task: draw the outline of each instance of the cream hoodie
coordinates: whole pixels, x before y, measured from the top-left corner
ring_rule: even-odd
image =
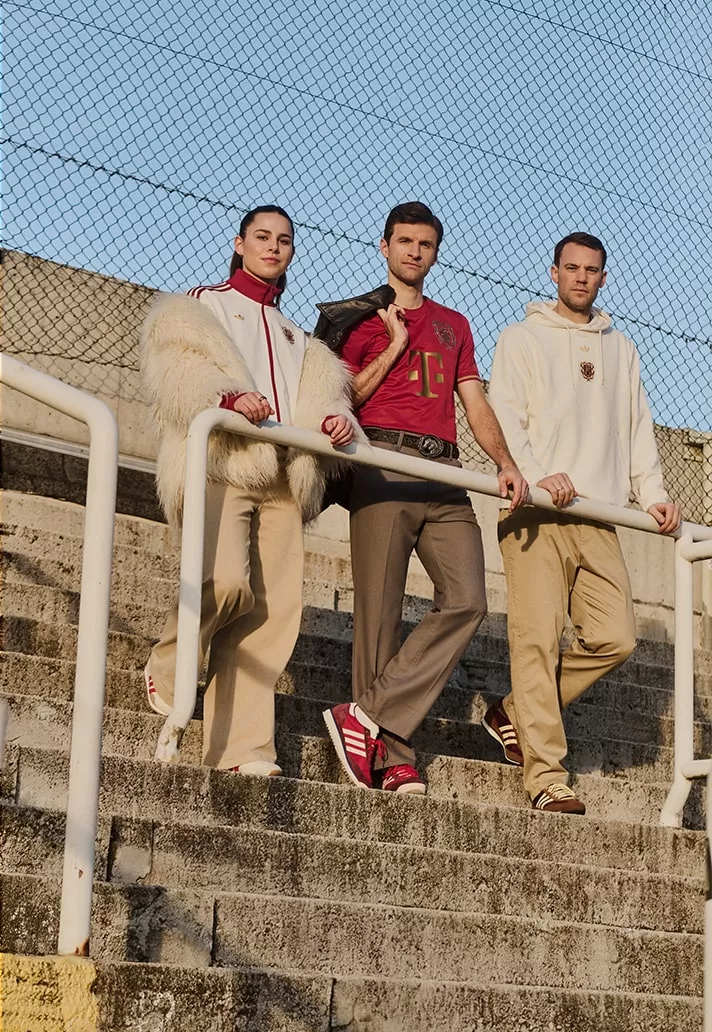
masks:
[[[668,499],[663,484],[650,411],[640,378],[639,357],[631,341],[611,326],[611,319],[604,311],[594,308],[588,324],[577,324],[555,313],[555,301],[528,303],[525,320],[508,326],[501,332],[495,351],[488,397],[500,422],[515,461],[531,485],[554,473],[567,472],[579,495],[621,506],[629,504],[631,491],[643,509]]]

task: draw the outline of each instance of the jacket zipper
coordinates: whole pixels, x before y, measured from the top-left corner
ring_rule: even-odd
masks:
[[[281,417],[275,377],[274,364],[271,339],[265,311],[265,305],[261,304],[261,312],[267,345],[270,370],[270,374],[274,400],[275,406],[275,413],[277,421],[281,423]]]

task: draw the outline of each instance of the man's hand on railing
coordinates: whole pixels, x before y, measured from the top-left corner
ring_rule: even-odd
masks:
[[[354,434],[353,425],[349,419],[342,415],[331,415],[324,418],[321,427],[321,431],[328,435],[333,446],[346,446],[352,442]]]
[[[519,470],[515,465],[510,465],[502,468],[498,474],[498,479],[500,487],[500,496],[505,499],[511,491],[511,497],[509,509],[510,512],[525,504],[528,498],[529,486]]]
[[[563,473],[557,473],[548,476],[537,482],[536,486],[545,490],[550,494],[554,503],[558,508],[562,508],[570,504],[577,495],[575,487],[567,474]]]
[[[663,534],[673,532],[679,528],[682,518],[681,508],[677,503],[671,502],[662,502],[653,504],[646,510],[655,519],[659,526],[659,531]]]

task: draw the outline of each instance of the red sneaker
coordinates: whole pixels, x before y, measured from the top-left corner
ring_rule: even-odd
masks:
[[[385,758],[386,750],[384,742],[371,736],[370,731],[355,716],[356,704],[343,703],[323,711],[323,717],[338,758],[347,775],[354,785],[367,788],[373,787],[372,773],[374,761],[377,755]]]
[[[385,768],[383,772],[382,789],[386,791],[395,792],[401,794],[414,794],[425,795],[426,787],[415,768],[409,765],[401,764]]]

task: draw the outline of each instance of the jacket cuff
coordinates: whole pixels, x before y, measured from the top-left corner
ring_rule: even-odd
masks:
[[[242,392],[238,393],[229,393],[221,395],[218,406],[220,408],[234,410],[234,403],[247,392]]]

